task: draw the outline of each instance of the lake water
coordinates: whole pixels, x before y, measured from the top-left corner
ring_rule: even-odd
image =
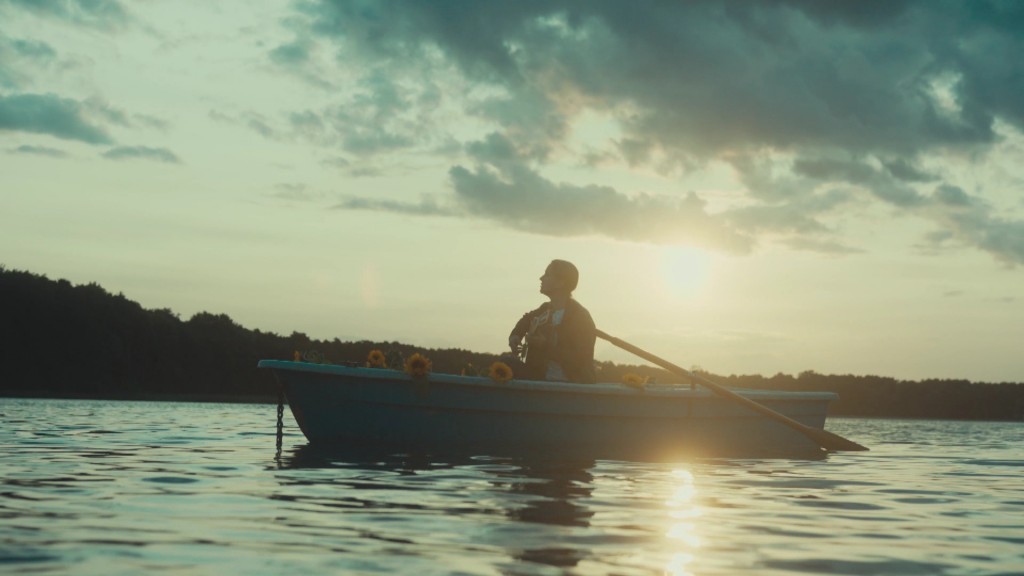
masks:
[[[352,450],[328,453],[311,450],[288,414],[280,457],[275,450],[276,405],[253,405],[0,399],[0,574],[130,574],[160,572],[192,574],[390,573],[427,574],[1024,574],[1024,423],[830,419],[828,429],[871,447],[871,452],[833,454],[822,460],[700,460],[660,463],[473,456],[443,458]]]

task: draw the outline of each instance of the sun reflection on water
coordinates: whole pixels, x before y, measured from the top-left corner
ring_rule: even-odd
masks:
[[[671,557],[665,568],[665,573],[677,576],[687,576],[692,574],[689,568],[696,558],[696,550],[701,546],[699,518],[703,516],[702,511],[695,501],[697,492],[693,474],[687,469],[674,469],[672,475],[677,487],[670,498],[666,502],[670,521],[666,536],[671,545],[680,548]]]
[[[690,571],[688,567],[695,559],[694,555],[687,553],[675,553],[665,568],[665,573],[675,576],[692,576],[694,573]]]

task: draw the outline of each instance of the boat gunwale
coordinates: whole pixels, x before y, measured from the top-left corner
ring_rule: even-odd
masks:
[[[505,382],[498,382],[488,377],[433,373],[427,376],[426,381],[458,386],[520,390],[532,392],[564,392],[597,395],[634,396],[638,394],[672,398],[708,398],[716,395],[713,391],[698,384],[692,386],[684,384],[658,384],[646,386],[642,389],[634,388],[621,383],[601,383],[591,384],[513,379]],[[257,367],[284,371],[391,381],[415,382],[418,378],[399,370],[277,360],[260,360]],[[826,391],[777,391],[727,387],[731,390],[753,400],[769,401],[774,400],[801,401],[834,401],[838,399],[838,394]]]

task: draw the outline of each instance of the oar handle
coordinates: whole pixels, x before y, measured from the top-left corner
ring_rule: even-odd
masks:
[[[720,396],[739,403],[763,415],[788,426],[802,433],[827,450],[865,451],[869,448],[822,429],[812,428],[788,417],[750,399],[740,395],[727,388],[708,379],[676,365],[620,339],[612,336],[600,330],[595,330],[597,336],[619,347],[678,375],[694,379]]]

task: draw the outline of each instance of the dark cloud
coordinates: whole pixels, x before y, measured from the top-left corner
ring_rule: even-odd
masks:
[[[778,0],[779,5],[789,7],[827,26],[840,25],[858,27],[867,29],[896,24],[899,19],[906,17],[910,8],[916,3],[911,0],[860,0],[856,2],[809,0]],[[735,8],[738,13],[742,8]]]
[[[521,151],[517,149],[515,143],[503,134],[494,132],[486,136],[484,140],[471,142],[467,147],[467,152],[479,161],[498,165],[510,163],[519,163],[521,156]]]
[[[270,57],[273,62],[282,66],[301,66],[307,63],[310,58],[310,44],[308,40],[297,40],[290,43],[281,45],[270,51]]]
[[[23,57],[28,58],[46,61],[50,61],[56,58],[57,53],[48,43],[34,40],[15,39],[10,41],[11,48],[19,55]]]
[[[143,146],[119,146],[106,151],[101,155],[105,158],[113,160],[122,160],[139,159],[156,161],[165,163],[178,164],[182,163],[179,157],[171,151],[165,148],[155,148]]]
[[[65,151],[53,148],[43,146],[23,145],[9,150],[9,153],[14,154],[20,154],[46,156],[53,158],[65,158],[69,156]]]
[[[801,158],[794,161],[793,172],[819,181],[842,182],[863,187],[869,190],[880,199],[899,207],[910,208],[921,205],[925,199],[916,190],[893,177],[889,171],[884,171],[865,162],[819,158],[807,159]]]
[[[418,59],[425,48],[437,48],[469,77],[508,88],[514,100],[497,98],[480,111],[515,124],[520,118],[560,117],[567,94],[578,94],[612,110],[628,103],[620,115],[632,145],[640,142],[678,154],[705,155],[736,148],[822,146],[858,151],[909,154],[936,146],[992,142],[992,116],[1024,111],[1013,85],[998,81],[1021,77],[1019,59],[974,58],[1000,48],[1007,56],[1023,46],[1021,36],[1000,27],[995,14],[971,8],[975,3],[902,2],[851,7],[829,2],[774,2],[740,6],[727,2],[654,3],[641,6],[615,1],[482,3],[470,1],[424,2],[413,1],[367,2],[324,1],[304,4],[313,32],[328,38],[358,41],[360,49],[387,60]],[[948,110],[934,92],[934,83],[950,77],[957,106]],[[998,3],[989,12],[1017,12]]]
[[[5,9],[14,9],[27,11],[41,17],[50,18],[78,25],[82,25],[104,30],[116,29],[129,23],[133,20],[121,1],[115,0],[0,0],[0,13]]]
[[[79,101],[62,97],[52,94],[17,94],[8,96],[0,96],[0,130],[17,131],[50,135],[62,139],[75,140],[91,144],[110,144],[114,141],[105,130],[90,120],[88,107]]]
[[[906,159],[895,159],[882,162],[885,168],[894,178],[901,181],[911,183],[922,183],[933,182],[939,180],[938,176],[922,170]]]
[[[970,197],[964,191],[958,187],[947,185],[941,185],[935,189],[932,198],[940,205],[956,208],[962,208],[969,207],[974,203]]]
[[[480,91],[463,95],[463,112],[486,122],[497,132],[465,147],[476,168],[454,167],[450,173],[457,203],[472,216],[489,218],[514,228],[552,234],[605,234],[614,237],[668,241],[718,238],[709,244],[743,252],[759,237],[775,238],[795,247],[833,253],[851,251],[823,221],[841,203],[865,197],[908,215],[930,218],[951,238],[1012,262],[1021,262],[1015,238],[1021,223],[996,216],[973,200],[971,211],[953,207],[950,192],[929,193],[923,186],[952,186],[948,175],[923,168],[930,154],[980,155],[1001,143],[1000,123],[1024,131],[1024,3],[995,1],[871,0],[856,3],[786,0],[739,4],[725,0],[637,3],[614,0],[505,2],[389,0],[308,0],[299,9],[308,39],[336,45],[340,53],[367,63],[366,91],[359,98],[296,125],[355,154],[372,156],[422,144],[422,118],[411,114],[419,104],[401,84],[411,68],[427,71],[416,79],[432,79],[430,71],[453,69]],[[649,165],[666,172],[695,169],[714,159],[731,165],[747,188],[744,201],[715,215],[696,207],[689,193],[662,200],[596,186],[557,185],[540,176],[546,163],[565,153],[572,126],[586,110],[614,119],[619,134],[602,143],[591,143],[578,162]],[[700,235],[660,228],[650,232],[622,220],[660,210],[681,215],[680,223],[706,226]],[[272,56],[283,62],[305,63],[302,45],[287,45]],[[623,219],[608,218],[611,205],[622,211]],[[548,215],[580,215],[573,223]]]

